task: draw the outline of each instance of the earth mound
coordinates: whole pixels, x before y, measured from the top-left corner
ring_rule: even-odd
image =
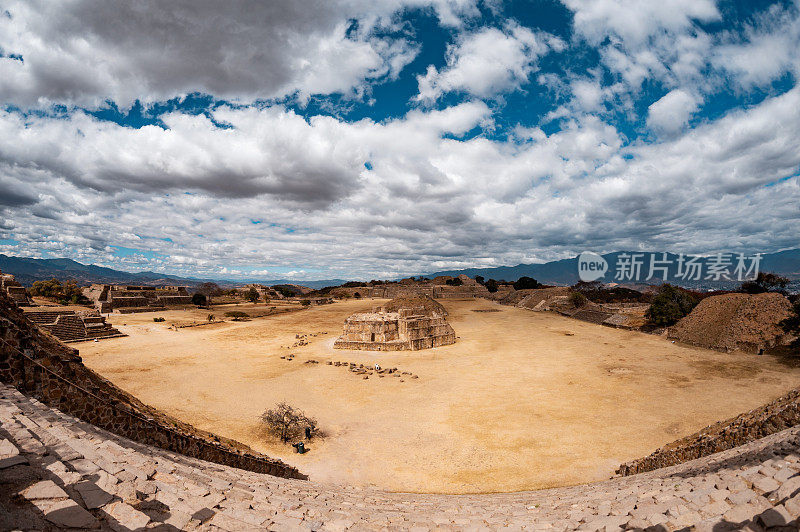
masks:
[[[789,316],[790,304],[786,297],[777,293],[749,294],[733,293],[709,297],[701,301],[691,313],[668,330],[668,337],[685,343],[723,351],[738,350],[755,353],[761,350],[779,345],[786,340],[784,331],[778,325],[780,321]]]
[[[423,309],[423,314],[434,316],[446,316],[448,314],[443,305],[426,295],[420,294],[416,295],[403,296],[393,299],[385,304],[383,307],[386,312],[398,312],[402,309]]]
[[[546,306],[547,305],[547,301],[555,297],[562,296],[568,296],[571,291],[569,287],[554,287],[549,288],[526,290],[527,294],[522,299],[518,301],[517,306],[528,309],[536,309],[543,301]]]
[[[538,289],[529,289],[513,290],[506,293],[498,292],[494,294],[495,298],[500,304],[505,305],[515,306],[526,297],[536,291]]]

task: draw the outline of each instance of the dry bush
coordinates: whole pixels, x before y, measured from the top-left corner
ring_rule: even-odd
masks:
[[[250,315],[242,311],[228,311],[223,314],[227,317],[233,318],[234,321],[240,321],[249,319]]]
[[[310,428],[312,437],[319,435],[319,431],[316,420],[307,416],[304,412],[293,407],[284,401],[279,403],[272,409],[266,410],[261,416],[261,423],[267,433],[279,438],[283,442],[287,442],[291,439],[296,439],[304,436],[305,429]]]

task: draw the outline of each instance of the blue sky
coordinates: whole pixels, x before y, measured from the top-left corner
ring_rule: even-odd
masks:
[[[800,174],[800,2],[673,0],[522,1],[430,0],[255,2],[147,1],[123,6],[97,0],[56,1],[4,1],[0,31],[0,252],[24,256],[61,257],[123,269],[214,277],[377,278],[456,268],[547,261],[591,250],[643,249],[698,253],[770,251],[798,247]]]

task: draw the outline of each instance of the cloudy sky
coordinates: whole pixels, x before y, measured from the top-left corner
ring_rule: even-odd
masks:
[[[590,250],[642,249],[697,253],[771,251],[800,246],[800,0],[782,2],[713,0],[336,0],[212,1],[0,0],[0,254],[67,258],[129,270],[150,270],[203,277],[380,278],[455,268],[548,261]]]

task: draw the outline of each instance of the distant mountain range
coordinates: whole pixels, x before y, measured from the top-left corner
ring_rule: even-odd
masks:
[[[295,280],[281,279],[268,280],[252,279],[235,280],[225,279],[206,279],[183,277],[147,271],[132,273],[94,265],[85,265],[68,258],[50,259],[42,259],[8,256],[0,253],[0,271],[14,275],[18,282],[28,287],[35,281],[55,278],[61,280],[74,280],[80,284],[121,284],[158,286],[162,285],[183,286],[196,286],[205,282],[214,282],[224,287],[245,284],[251,282],[269,285],[286,284],[300,284],[314,289],[342,284],[346,281],[340,279],[299,282]]]
[[[696,261],[701,272],[701,277],[698,281],[691,276],[679,276],[678,265],[679,256],[675,253],[622,251],[601,255],[608,265],[608,270],[598,281],[607,283],[614,282],[632,284],[659,284],[664,283],[662,266],[666,268],[666,282],[696,289],[731,289],[739,286],[739,280],[721,280],[706,279],[710,272],[709,268],[717,261],[715,257],[701,257]],[[429,278],[441,275],[455,276],[463,274],[473,278],[478,275],[488,279],[514,281],[524,276],[532,277],[544,284],[571,285],[578,282],[578,257],[539,264],[523,264],[490,268],[477,268],[443,271],[427,274]],[[800,290],[800,248],[775,253],[763,254],[759,266],[759,271],[779,274],[792,280],[791,287]],[[623,263],[628,264],[639,263],[639,275],[635,278],[615,279],[619,269]],[[736,272],[737,256],[729,254],[722,257],[731,263],[727,268],[731,273]],[[650,273],[650,261],[655,258],[653,279],[645,279]],[[751,267],[751,257],[746,257],[745,267]],[[686,272],[688,267],[684,261],[682,272]],[[631,273],[630,267],[626,272]]]
[[[312,281],[280,279],[204,279],[178,276],[146,271],[132,273],[94,265],[85,265],[70,259],[41,259],[7,256],[0,253],[0,271],[13,274],[22,285],[30,286],[34,281],[55,278],[62,280],[72,279],[81,284],[179,285],[192,287],[205,282],[214,282],[225,288],[254,282],[267,285],[296,284],[315,289],[343,284],[346,280],[336,279]],[[715,257],[701,257],[696,261],[701,271],[701,279],[689,279],[679,276],[679,255],[672,253],[650,253],[623,251],[601,255],[609,266],[604,276],[597,280],[604,282],[618,282],[622,284],[661,284],[664,272],[659,267],[666,268],[666,282],[696,289],[733,289],[741,283],[736,280],[710,280],[706,278],[715,261]],[[545,263],[496,267],[441,271],[424,275],[429,278],[442,275],[456,276],[462,274],[472,277],[479,275],[487,279],[514,281],[524,276],[535,278],[541,283],[557,285],[571,285],[578,282],[578,257]],[[800,291],[800,248],[762,255],[759,271],[776,273],[792,279],[791,289]],[[616,279],[619,269],[625,262],[639,265],[639,275]],[[735,256],[727,255],[729,272],[735,272],[737,260]],[[655,258],[653,278],[646,279],[650,272],[650,260]],[[684,262],[683,272],[688,268]],[[748,256],[747,267],[751,265]]]

